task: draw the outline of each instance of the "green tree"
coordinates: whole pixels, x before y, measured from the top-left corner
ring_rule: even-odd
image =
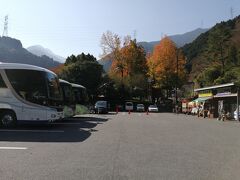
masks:
[[[232,45],[230,48],[229,53],[228,60],[231,66],[232,65],[238,65],[238,52],[236,46]]]
[[[220,63],[222,67],[222,74],[224,74],[225,70],[226,62],[227,58],[225,51],[227,48],[229,44],[229,39],[231,36],[229,27],[224,25],[225,24],[220,24],[213,28],[209,35],[208,44],[208,53],[212,55],[213,60]]]
[[[143,97],[144,93],[135,93],[135,91],[145,91],[146,93],[147,85],[147,69],[146,58],[146,54],[143,48],[137,44],[136,40],[130,40],[121,50],[122,58],[123,56],[125,63],[126,61],[126,77],[128,80],[128,86],[130,91],[130,95],[141,95],[140,99],[141,98]]]
[[[103,71],[103,67],[97,61],[95,57],[89,54],[87,54],[87,55],[83,53],[77,56],[73,55],[67,58],[65,65],[63,69],[60,73],[59,76],[64,79],[70,82],[80,84],[86,87],[88,91],[89,95],[97,95],[98,89],[98,88],[101,84]]]
[[[65,65],[73,64],[74,63],[87,61],[90,62],[96,62],[97,60],[93,55],[87,54],[87,55],[83,53],[80,53],[82,54],[75,56],[76,55],[72,55],[66,59]]]
[[[101,45],[103,52],[103,56],[109,55],[112,59],[112,65],[109,73],[109,77],[115,82],[118,87],[122,92],[122,98],[124,98],[126,94],[130,94],[130,96],[134,94],[134,89],[141,89],[146,90],[147,79],[146,77],[147,69],[146,60],[146,56],[145,52],[143,48],[137,44],[136,40],[132,40],[130,36],[127,36],[123,38],[109,31],[108,31],[102,35],[101,41]],[[123,92],[126,90],[127,92]],[[141,93],[136,93],[139,94]]]

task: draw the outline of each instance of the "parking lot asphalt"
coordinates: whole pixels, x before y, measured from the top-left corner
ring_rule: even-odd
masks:
[[[131,113],[131,114],[123,112],[117,114],[111,113],[107,115],[85,115],[61,121],[48,125],[23,125],[13,129],[0,129],[0,179],[18,179],[22,180],[31,179],[54,179],[59,180],[63,179],[82,180],[133,180],[190,179],[207,179],[212,180],[239,179],[240,175],[240,123],[227,121],[223,122],[183,115],[179,115],[167,113]]]

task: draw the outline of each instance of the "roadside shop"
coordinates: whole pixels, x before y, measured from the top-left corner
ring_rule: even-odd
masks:
[[[198,98],[193,101],[197,103],[203,105],[204,111],[209,111],[209,115],[211,118],[215,118],[219,117],[221,113],[225,113],[228,114],[228,115],[231,120],[234,116],[234,111],[236,111],[237,107],[237,99],[238,101],[237,93],[237,89],[234,83],[227,83],[229,84],[225,84],[208,87],[196,89],[194,91],[198,94]]]

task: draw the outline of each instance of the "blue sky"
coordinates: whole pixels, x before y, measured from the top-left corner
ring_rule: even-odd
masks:
[[[234,16],[240,15],[240,0],[0,0],[0,33],[2,34],[4,15],[9,14],[9,36],[20,39],[25,47],[38,44],[50,49],[57,54],[66,57],[72,54],[78,54],[82,52],[94,54],[97,58],[101,54],[100,41],[102,33],[108,30],[112,31],[122,36],[128,35],[133,35],[136,29],[137,41],[155,41],[160,39],[163,34],[169,35],[185,33],[199,27],[208,28],[221,21],[231,18],[230,8],[233,7],[234,12]]]

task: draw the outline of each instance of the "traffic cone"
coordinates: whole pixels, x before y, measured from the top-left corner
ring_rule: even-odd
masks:
[[[146,115],[149,115],[148,109],[146,112]]]

